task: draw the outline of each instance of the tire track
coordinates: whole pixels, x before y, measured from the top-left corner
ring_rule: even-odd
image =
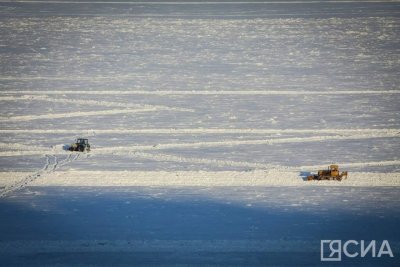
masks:
[[[5,187],[0,193],[0,199],[5,197],[12,192],[19,190],[27,186],[34,181],[41,177],[52,173],[60,167],[79,159],[80,154],[76,154],[73,158],[71,153],[66,158],[60,161],[56,155],[48,156],[50,155],[45,155],[46,160],[44,165],[42,169],[34,173],[27,176],[21,180]],[[53,163],[51,163],[51,156],[53,160]]]
[[[399,0],[324,0],[326,1],[320,0],[296,1],[229,1],[188,1],[184,2],[180,1],[152,1],[148,2],[144,1],[136,1],[132,2],[124,1],[65,1],[28,0],[2,0],[0,3],[40,3],[67,4],[98,4],[131,5],[222,5],[239,5],[256,4],[260,5],[277,4],[287,4],[292,5],[301,4],[340,3],[340,4],[345,3],[397,3]]]
[[[389,160],[385,161],[382,161],[366,162],[340,163],[337,164],[344,168],[349,167],[367,167],[374,166],[378,167],[383,166],[400,166],[400,160]],[[316,165],[300,166],[296,168],[299,170],[303,170],[318,169],[325,168],[331,164],[329,163],[322,165]]]
[[[383,132],[365,133],[361,134],[357,133],[346,135],[335,135],[321,136],[299,137],[277,138],[269,138],[250,140],[232,140],[210,141],[187,143],[169,143],[161,144],[139,145],[128,146],[108,147],[98,147],[90,153],[94,154],[119,153],[125,152],[125,153],[145,151],[150,151],[172,149],[200,148],[219,147],[229,147],[245,145],[271,145],[278,144],[301,143],[321,142],[332,141],[361,140],[379,138],[398,138],[400,135],[397,131],[391,131],[387,132]],[[49,153],[46,149],[40,148],[42,149],[34,150],[31,149],[23,151],[4,151],[0,152],[0,156],[5,156],[37,155]],[[64,151],[63,151],[58,154],[64,154]]]
[[[179,129],[173,128],[154,128],[152,129],[101,129],[79,130],[74,130],[74,132],[82,134],[93,134],[91,133],[100,134],[308,134],[306,133],[313,134],[317,133],[320,134],[356,134],[387,135],[400,134],[400,129],[366,129],[329,129],[281,129],[259,128],[258,129],[252,128],[183,128]],[[8,129],[0,129],[0,133],[15,134],[27,133],[44,134],[52,134],[56,133],[61,134],[69,133],[72,131],[68,129],[14,129],[16,130]]]
[[[194,110],[185,108],[172,107],[161,105],[140,104],[126,103],[108,101],[88,100],[77,99],[59,98],[52,98],[47,96],[37,95],[24,95],[22,96],[0,96],[0,101],[16,101],[20,100],[25,101],[27,100],[32,101],[45,101],[53,103],[68,103],[77,105],[110,107],[114,107],[132,109],[154,108],[164,110],[178,111],[187,112],[194,112]]]
[[[44,147],[32,145],[28,145],[19,143],[10,143],[0,142],[0,149],[3,150],[23,151],[31,151],[46,150],[46,148]]]
[[[362,135],[344,136],[340,135],[330,136],[318,136],[304,137],[282,138],[278,138],[255,140],[235,140],[213,141],[205,142],[183,143],[158,144],[154,145],[134,146],[115,147],[111,147],[97,148],[95,153],[98,152],[103,152],[103,153],[108,151],[112,152],[125,151],[143,151],[156,150],[188,148],[216,147],[228,147],[244,145],[271,145],[275,144],[296,143],[321,142],[326,141],[349,140],[359,140],[375,138],[380,138],[399,137],[398,133],[390,135],[384,134],[380,135],[378,134],[372,136],[367,134]]]
[[[62,94],[80,95],[150,95],[162,96],[169,95],[368,95],[391,94],[400,94],[400,90],[338,90],[314,91],[282,90],[207,90],[203,91],[195,90],[161,90],[155,91],[135,90],[127,91],[129,90],[102,91],[98,90],[86,91],[62,90],[56,91],[36,90],[22,90],[20,91],[2,91],[2,94],[8,94],[12,95],[19,94],[28,94],[33,95],[37,94],[42,95],[64,95]]]
[[[63,4],[102,4],[125,5],[222,5],[242,5],[255,4],[259,5],[278,4],[283,4],[296,5],[301,4],[340,3],[340,4],[345,3],[397,3],[398,0],[337,0],[319,0],[297,1],[243,1],[188,1],[184,2],[180,1],[152,1],[148,2],[144,1],[136,1],[132,2],[126,1],[70,1],[62,0],[58,1],[34,0],[2,0],[0,3],[30,3]]]
[[[98,111],[76,112],[63,113],[53,114],[31,115],[16,116],[10,117],[0,117],[0,121],[7,122],[11,122],[28,121],[46,119],[61,119],[79,117],[95,116],[102,115],[128,114],[129,113],[139,113],[150,112],[161,111],[164,109],[154,108],[131,109],[126,109],[104,110]]]
[[[227,160],[223,160],[202,158],[198,158],[182,156],[177,156],[169,154],[164,154],[158,153],[156,154],[140,152],[132,152],[130,153],[112,153],[115,155],[120,155],[124,156],[137,157],[157,161],[169,161],[183,163],[207,164],[213,165],[219,167],[227,166],[238,167],[242,167],[260,169],[267,169],[284,168],[284,167],[277,165],[257,163],[245,162]]]
[[[114,153],[114,155],[122,155],[141,158],[146,159],[157,161],[169,161],[181,163],[208,164],[213,165],[219,167],[229,166],[234,167],[242,167],[258,169],[265,169],[285,172],[286,171],[295,171],[314,170],[324,168],[326,168],[330,163],[316,165],[300,166],[285,166],[273,164],[266,164],[254,162],[246,162],[226,160],[222,160],[202,158],[198,158],[182,156],[178,156],[164,153],[162,154],[158,153],[156,154],[140,152],[135,152],[126,154],[120,153]],[[347,163],[337,163],[343,167],[358,167],[381,166],[400,166],[400,160],[389,160],[387,161],[361,162]]]

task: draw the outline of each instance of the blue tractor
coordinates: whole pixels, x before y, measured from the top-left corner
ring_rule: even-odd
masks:
[[[79,139],[76,139],[75,143],[71,144],[70,148],[69,146],[69,151],[87,152],[91,151],[90,150],[90,145],[88,141],[88,139],[81,138],[77,138]]]

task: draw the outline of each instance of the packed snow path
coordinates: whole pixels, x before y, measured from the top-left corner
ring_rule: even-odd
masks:
[[[7,183],[3,190],[0,190],[0,198],[4,197],[8,194],[16,190],[19,190],[25,187],[30,183],[34,182],[36,179],[41,178],[45,175],[49,175],[55,171],[60,167],[70,163],[78,159],[82,155],[78,154],[73,155],[72,153],[65,158],[60,161],[58,157],[55,155],[52,156],[46,155],[46,162],[43,168],[40,170],[23,178],[11,183],[8,182],[13,175],[9,173],[5,174]],[[53,158],[53,163],[51,163],[51,158]]]

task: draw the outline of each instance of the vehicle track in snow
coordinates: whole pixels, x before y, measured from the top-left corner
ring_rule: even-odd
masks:
[[[85,111],[87,112],[81,111],[76,112],[58,113],[51,114],[31,115],[14,116],[6,117],[0,117],[0,121],[5,122],[28,121],[38,120],[43,119],[61,119],[78,117],[97,116],[111,115],[120,114],[141,113],[148,112],[152,112],[166,110],[162,109],[153,107],[152,108],[130,109],[115,109],[111,110],[89,111]]]
[[[79,159],[81,154],[75,154],[70,153],[66,158],[61,160],[55,155],[45,155],[46,160],[45,164],[42,169],[29,175],[18,181],[12,184],[5,187],[0,193],[0,198],[4,198],[10,193],[23,188],[27,186],[34,181],[42,176],[47,175],[54,172],[58,168]]]
[[[37,146],[24,144],[18,143],[12,143],[0,142],[0,149],[6,151],[11,151],[9,150],[16,151],[37,151],[41,150],[42,151],[48,148],[44,147]]]
[[[116,155],[124,155],[132,157],[136,157],[156,161],[168,161],[184,163],[190,163],[212,165],[220,167],[223,166],[241,167],[261,169],[269,168],[273,168],[277,166],[267,164],[257,163],[226,160],[213,159],[193,157],[181,156],[174,155],[163,153],[151,154],[153,153],[135,152],[129,153],[113,153]]]
[[[158,144],[152,145],[125,146],[121,147],[105,147],[96,149],[97,152],[118,151],[145,151],[152,150],[175,149],[193,148],[210,147],[226,147],[246,145],[268,145],[279,144],[294,143],[317,142],[327,141],[346,140],[357,140],[377,138],[382,138],[399,137],[399,134],[387,135],[383,134],[383,135],[376,134],[376,135],[357,135],[346,136],[339,135],[331,136],[320,136],[302,137],[280,138],[266,138],[258,140],[233,140],[211,141],[205,142],[183,143]]]
[[[283,129],[261,128],[160,128],[138,129],[120,129],[102,129],[74,130],[74,132],[81,134],[160,134],[194,134],[198,135],[215,134],[318,134],[339,134],[343,135],[360,134],[367,135],[365,134],[376,135],[385,135],[389,136],[397,134],[400,134],[400,129],[395,128],[391,129],[369,129],[365,128],[351,129],[324,128],[326,129]],[[0,129],[0,133],[13,134],[29,133],[40,134],[68,134],[72,131],[69,129]]]
[[[329,141],[354,140],[358,140],[378,138],[396,138],[400,137],[399,133],[395,131],[390,131],[388,132],[377,132],[360,134],[356,133],[345,135],[333,135],[321,136],[299,137],[277,138],[249,139],[251,140],[231,140],[211,141],[180,143],[173,143],[141,145],[105,147],[97,147],[96,150],[93,150],[92,154],[104,154],[118,152],[122,153],[124,152],[128,153],[133,152],[175,149],[200,148],[219,147],[229,147],[245,145],[272,145],[276,144],[322,142]],[[17,148],[22,148],[17,151],[1,151],[0,156],[10,156],[33,155],[48,153],[45,148],[39,147],[35,150],[27,147],[23,151],[24,145],[16,144],[12,144]],[[62,152],[63,155],[66,152]]]
[[[188,112],[193,112],[194,110],[192,109],[175,107],[171,107],[163,105],[140,104],[128,103],[117,102],[111,101],[101,101],[90,99],[81,99],[55,98],[49,97],[45,95],[24,95],[22,96],[0,96],[0,101],[44,101],[54,103],[66,103],[78,105],[91,106],[112,107],[132,109],[141,109],[145,108],[165,110],[179,111]]]
[[[88,90],[84,91],[80,90],[57,90],[53,91],[41,90],[17,90],[13,91],[2,91],[3,94],[12,95],[20,94],[39,95],[153,95],[157,96],[174,95],[291,95],[295,96],[300,95],[381,95],[400,94],[400,90],[328,90],[324,91],[304,90],[200,90],[156,90],[152,91],[140,90]],[[5,78],[0,77],[0,81]]]
[[[164,153],[154,153],[136,152],[124,153],[118,152],[112,154],[117,155],[136,157],[156,161],[168,161],[181,163],[185,163],[202,164],[211,165],[219,167],[229,166],[234,167],[243,167],[251,169],[263,169],[267,170],[288,171],[297,171],[314,170],[324,168],[330,164],[330,163],[314,165],[300,166],[286,166],[275,164],[267,164],[255,162],[224,160],[204,158],[183,156],[175,155]],[[400,166],[400,160],[387,160],[385,161],[357,162],[349,163],[337,163],[343,167],[359,167],[382,166]]]

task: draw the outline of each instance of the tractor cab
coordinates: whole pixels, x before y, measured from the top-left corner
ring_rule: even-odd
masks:
[[[76,143],[84,145],[88,145],[89,143],[88,144],[88,139],[78,138],[80,139],[76,139]]]
[[[77,139],[76,139],[75,143],[71,144],[71,146],[69,148],[70,151],[89,152],[90,150],[90,145],[88,141],[88,139],[83,138],[79,138]]]

